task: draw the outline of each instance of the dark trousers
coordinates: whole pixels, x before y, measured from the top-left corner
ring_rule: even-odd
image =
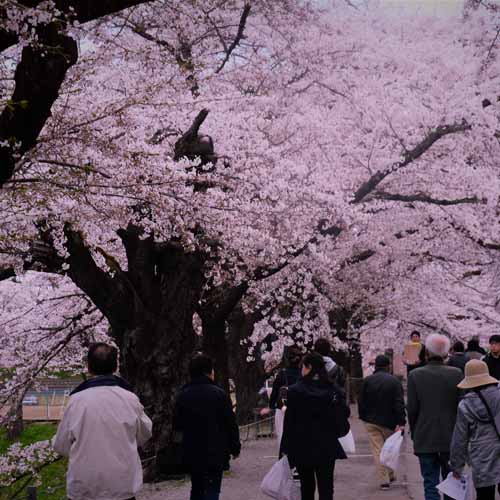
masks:
[[[479,488],[476,488],[477,498],[477,500],[495,500],[495,485],[491,486]],[[500,483],[498,486],[498,491],[500,494]]]
[[[319,500],[333,500],[334,484],[334,468],[335,462],[324,465],[315,467],[303,466],[297,466],[301,485],[301,500],[314,500],[316,485],[317,485],[319,496]]]
[[[425,500],[440,500],[440,494],[436,487],[441,481],[440,477],[444,480],[450,471],[448,465],[450,454],[448,453],[425,453],[421,454],[418,454],[422,476],[424,480],[424,494]],[[444,500],[451,500],[449,496],[444,495]]]
[[[214,470],[210,471],[191,471],[191,493],[190,500],[219,500],[223,473],[222,470]]]

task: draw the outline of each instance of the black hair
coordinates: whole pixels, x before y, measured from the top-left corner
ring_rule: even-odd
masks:
[[[189,372],[191,379],[199,378],[199,377],[212,375],[211,374],[214,368],[213,362],[211,358],[204,354],[196,354],[191,360],[189,366]]]
[[[118,352],[116,348],[103,342],[98,342],[96,343],[92,343],[89,347],[87,358],[89,372],[95,375],[108,375],[112,374],[117,370],[118,364]]]
[[[480,347],[479,341],[478,340],[473,338],[474,339],[469,340],[467,344],[467,350],[470,351],[479,351]]]
[[[302,361],[302,365],[306,366],[311,367],[311,372],[307,376],[307,378],[312,379],[318,379],[322,382],[330,384],[332,383],[329,377],[325,366],[325,362],[322,355],[316,352],[312,352],[305,355]]]
[[[413,335],[417,335],[420,339],[421,337],[421,335],[419,331],[415,330],[411,332],[410,337],[410,339]]]
[[[319,354],[323,356],[329,356],[331,353],[331,346],[329,341],[325,338],[320,338],[316,340],[314,347],[314,351]]]
[[[453,345],[452,350],[453,348],[453,352],[459,352],[463,353],[465,351],[465,347],[462,341],[456,341]]]
[[[496,334],[493,334],[489,339],[489,343],[500,343],[500,335]]]
[[[302,354],[301,350],[297,347],[296,346],[292,346],[287,349],[286,356],[286,363],[288,367],[293,368],[298,368],[300,365],[302,358]]]

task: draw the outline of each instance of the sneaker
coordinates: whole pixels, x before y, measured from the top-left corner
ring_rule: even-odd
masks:
[[[390,484],[388,483],[384,483],[380,485],[380,489],[385,491],[390,489]]]

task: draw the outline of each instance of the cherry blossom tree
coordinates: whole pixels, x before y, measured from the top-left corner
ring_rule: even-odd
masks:
[[[481,266],[486,281],[495,276],[485,246],[498,244],[498,105],[494,102],[499,80],[496,47],[489,49],[497,28],[489,12],[474,11],[465,19],[418,21],[379,15],[376,11],[339,7],[331,17],[306,4],[284,0],[279,2],[223,2],[153,2],[89,25],[82,37],[83,54],[67,71],[37,143],[24,152],[2,192],[0,242],[6,276],[24,268],[65,276],[84,294],[70,308],[93,307],[84,318],[104,316],[121,354],[121,370],[141,396],[156,426],[152,454],[159,453],[169,443],[174,392],[186,377],[187,360],[199,341],[192,318],[200,317],[204,348],[216,356],[219,369],[227,380],[227,341],[259,346],[271,334],[275,336],[271,358],[297,337],[307,345],[318,335],[331,335],[331,311],[347,311],[355,333],[371,318],[410,318],[407,309],[412,290],[430,305],[431,325],[444,309],[427,287],[438,273],[443,288],[465,299],[469,282],[449,278],[459,269],[463,276]],[[378,329],[377,343],[393,339],[393,333]],[[485,97],[495,104],[483,106]]]

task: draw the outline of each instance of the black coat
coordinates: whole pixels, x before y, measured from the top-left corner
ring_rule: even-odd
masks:
[[[281,408],[283,404],[282,403],[280,395],[281,392],[281,388],[291,386],[297,383],[300,377],[300,368],[295,368],[290,367],[280,371],[277,375],[274,381],[270,398],[269,403],[269,407],[272,409]]]
[[[488,366],[489,371],[490,375],[500,381],[500,358],[496,358],[490,353],[484,357],[484,360]]]
[[[182,433],[182,456],[184,464],[190,469],[198,469],[205,470],[209,469],[222,470],[227,464],[231,455],[239,455],[241,447],[238,428],[230,400],[224,391],[207,377],[203,377],[195,380],[183,387],[178,396],[176,403],[174,419],[174,428]]]
[[[281,445],[281,453],[286,454],[291,464],[295,466],[318,466],[332,463],[337,459],[346,459],[346,455],[338,440],[339,434],[337,429],[346,422],[336,423],[340,413],[346,421],[350,413],[341,390],[331,384],[313,380],[303,377],[299,382],[289,388],[285,415],[283,435]],[[338,411],[340,405],[342,411]]]
[[[405,408],[403,388],[401,382],[394,376],[383,370],[379,370],[364,379],[358,401],[359,417],[363,421],[394,430],[397,425],[405,426]]]
[[[452,366],[458,368],[464,373],[465,368],[465,364],[466,364],[468,360],[465,353],[456,353],[449,357],[448,362],[447,361],[448,366]]]

